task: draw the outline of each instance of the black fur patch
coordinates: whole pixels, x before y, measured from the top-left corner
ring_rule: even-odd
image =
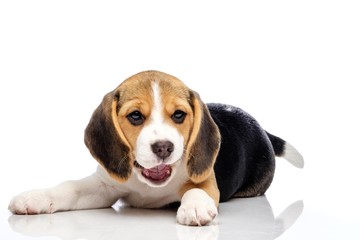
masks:
[[[271,142],[276,156],[282,156],[284,154],[285,146],[285,141],[282,139],[267,132],[266,132]]]
[[[253,117],[241,109],[229,105],[219,104],[207,104],[209,110],[213,119],[219,128],[222,140],[220,150],[214,168],[217,182],[220,192],[220,201],[225,201],[235,196],[244,196],[248,197],[262,195],[270,185],[273,178],[275,167],[275,162],[274,149],[267,134]]]

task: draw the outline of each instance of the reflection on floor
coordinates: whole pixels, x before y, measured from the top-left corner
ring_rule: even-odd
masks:
[[[159,240],[164,239],[168,240],[171,239],[188,240],[197,239],[234,239],[234,235],[238,239],[275,239],[283,233],[294,224],[301,214],[303,209],[303,201],[297,201],[286,208],[279,216],[275,217],[268,201],[265,196],[245,199],[235,199],[231,201],[220,205],[219,215],[215,221],[209,226],[197,227],[189,227],[176,224],[175,218],[176,210],[172,209],[158,209],[154,210],[138,209],[117,205],[109,209],[104,209],[64,212],[52,214],[27,216],[11,215],[8,220],[10,226],[14,231],[26,236],[37,237],[57,237],[61,239],[87,239],[91,240],[100,239],[142,239],[146,238]]]

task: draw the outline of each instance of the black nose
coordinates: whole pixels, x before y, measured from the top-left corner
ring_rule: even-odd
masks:
[[[158,141],[151,145],[152,152],[158,156],[160,158],[164,160],[165,159],[171,155],[171,154],[174,150],[174,144],[169,141]]]

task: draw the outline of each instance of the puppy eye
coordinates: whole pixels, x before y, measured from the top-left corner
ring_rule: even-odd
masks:
[[[145,119],[143,115],[139,111],[136,111],[132,112],[128,115],[127,116],[128,119],[132,125],[137,126],[141,125],[144,121]]]
[[[171,117],[174,122],[180,124],[181,122],[182,124],[186,116],[186,113],[180,110],[176,110]]]

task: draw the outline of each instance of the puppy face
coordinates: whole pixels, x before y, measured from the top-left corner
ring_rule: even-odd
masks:
[[[130,146],[132,158],[135,166],[134,171],[140,181],[144,182],[152,186],[161,186],[170,181],[183,157],[193,123],[193,111],[190,105],[190,93],[188,88],[178,80],[170,76],[150,75],[145,78],[139,78],[135,76],[124,82],[119,88],[120,99],[118,104],[117,119],[119,126]]]
[[[210,175],[219,146],[220,140],[219,132],[206,107],[195,92],[186,87],[181,81],[174,77],[164,73],[152,71],[138,73],[124,81],[119,87],[105,96],[103,101],[95,111],[85,132],[85,142],[91,153],[114,179],[124,182],[134,173],[139,180],[153,187],[160,187],[165,185],[173,179],[181,161],[185,161],[189,177],[195,182],[200,182]]]

